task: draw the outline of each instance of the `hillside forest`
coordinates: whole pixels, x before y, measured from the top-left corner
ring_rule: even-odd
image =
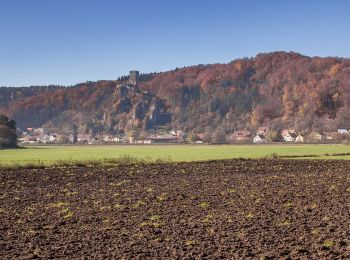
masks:
[[[140,132],[153,132],[161,130],[180,129],[186,132],[200,133],[218,130],[230,133],[236,130],[255,130],[262,125],[278,131],[285,128],[295,128],[298,132],[333,131],[338,128],[350,128],[350,59],[331,57],[324,58],[316,57],[308,57],[294,52],[274,52],[259,54],[253,58],[236,59],[226,64],[197,65],[160,73],[141,74],[137,86],[128,85],[128,75],[114,80],[83,83],[68,87],[58,86],[37,86],[16,88],[0,87],[0,112],[15,120],[21,129],[29,127],[43,127],[57,131],[68,131],[74,127],[81,133],[100,134],[120,134],[134,129]]]

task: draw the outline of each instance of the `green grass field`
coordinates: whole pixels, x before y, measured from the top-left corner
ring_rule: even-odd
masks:
[[[103,146],[33,146],[20,149],[0,150],[0,166],[22,165],[28,165],[38,163],[45,165],[51,165],[60,162],[87,161],[93,161],[107,159],[113,159],[128,156],[139,159],[152,160],[161,159],[175,161],[192,161],[209,160],[233,158],[261,158],[275,153],[279,156],[292,156],[317,155],[316,159],[350,159],[350,147],[346,145],[309,145],[305,144],[303,145],[153,145],[133,146],[125,145]],[[349,155],[333,156],[331,154],[349,154]]]

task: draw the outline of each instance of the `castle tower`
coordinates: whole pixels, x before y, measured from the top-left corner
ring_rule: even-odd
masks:
[[[129,84],[135,86],[137,86],[138,82],[139,75],[139,71],[135,70],[131,71],[129,73]]]

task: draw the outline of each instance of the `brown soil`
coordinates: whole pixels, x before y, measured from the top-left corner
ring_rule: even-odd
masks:
[[[55,258],[138,258],[175,259],[190,258],[203,259],[208,258],[251,259],[309,259],[350,258],[350,162],[344,161],[243,160],[229,160],[197,163],[122,166],[114,168],[71,168],[4,170],[0,171],[0,259]]]

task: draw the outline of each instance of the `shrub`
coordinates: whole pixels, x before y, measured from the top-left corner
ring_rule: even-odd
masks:
[[[6,116],[2,115],[0,115],[0,147],[6,148],[10,148],[17,147],[17,142],[16,125],[15,121],[11,120]]]

